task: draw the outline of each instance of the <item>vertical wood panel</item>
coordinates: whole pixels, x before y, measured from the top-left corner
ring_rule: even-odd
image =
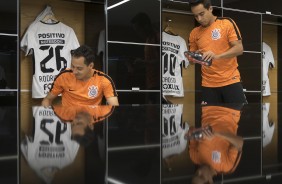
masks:
[[[278,53],[277,46],[277,26],[273,25],[263,25],[263,41],[269,45],[271,47],[273,54],[275,62],[275,68],[269,69],[269,73],[270,87],[272,93],[276,93],[278,91],[277,84],[277,76],[278,60],[277,51]]]
[[[278,50],[277,36],[278,30],[277,26],[273,25],[265,25],[264,23],[263,28],[263,41],[269,45],[271,47],[273,54],[275,62],[275,67],[269,70],[268,74],[269,74],[270,87],[271,95],[269,96],[263,97],[263,102],[267,102],[270,103],[269,119],[273,120],[273,121],[277,122],[277,116],[278,111],[277,107],[278,95],[278,81],[277,83],[278,77],[278,66],[279,68],[278,61]]]

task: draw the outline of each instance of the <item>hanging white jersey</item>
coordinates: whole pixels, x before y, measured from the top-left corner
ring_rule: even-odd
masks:
[[[262,88],[262,94],[263,96],[267,96],[271,95],[269,79],[268,74],[269,68],[273,68],[275,67],[275,63],[273,55],[272,50],[269,45],[267,45],[264,41],[263,44],[263,51],[262,55],[263,59],[263,65]]]
[[[182,123],[183,104],[168,104],[162,106],[162,157],[165,158],[171,155],[179,154],[185,150],[187,144],[187,140],[184,138],[189,129],[189,127],[188,123]]]
[[[79,148],[79,144],[75,141],[71,140],[71,124],[67,123],[62,123],[58,117],[57,117],[52,109],[41,107],[43,106],[34,106],[32,110],[33,110],[34,123],[34,133],[33,138],[26,138],[21,144],[21,150],[30,166],[39,176],[45,180],[50,180],[53,178],[46,178],[46,172],[51,171],[49,172],[55,171],[52,169],[61,169],[65,167],[73,162],[77,154]]]
[[[44,98],[47,94],[57,74],[67,68],[70,68],[71,60],[71,55],[70,51],[75,49],[79,47],[79,43],[73,29],[66,25],[60,22],[54,23],[49,23],[37,22],[28,30],[27,35],[25,40],[22,40],[22,45],[27,47],[27,53],[30,53],[30,50],[33,50],[34,58],[33,64],[34,70],[32,84],[32,98]]]
[[[184,95],[183,83],[182,76],[182,64],[184,60],[184,64],[185,68],[187,68],[189,64],[189,62],[185,56],[183,52],[187,51],[187,46],[185,41],[182,37],[168,34],[169,33],[163,32],[162,35],[162,85],[163,94],[166,95],[170,95],[178,97],[183,97]]]
[[[275,126],[274,122],[270,122],[269,119],[268,114],[269,116],[270,103],[264,103],[262,104],[263,112],[263,147],[267,146],[271,141],[274,133]]]

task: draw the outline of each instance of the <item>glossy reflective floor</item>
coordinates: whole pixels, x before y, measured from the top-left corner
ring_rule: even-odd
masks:
[[[87,183],[135,183],[154,184],[159,183],[176,184],[201,183],[205,178],[216,183],[279,183],[282,178],[282,125],[275,119],[269,117],[273,110],[279,110],[279,104],[248,104],[244,106],[237,104],[202,106],[198,104],[150,105],[129,105],[116,107],[106,106],[98,106],[86,108],[76,107],[63,108],[58,105],[48,109],[31,104],[21,109],[21,117],[18,135],[16,126],[16,107],[6,106],[0,108],[1,136],[1,156],[0,163],[1,167],[0,183]],[[200,133],[192,131],[200,127],[211,127],[211,130]],[[88,127],[90,131],[83,139],[77,135],[85,134],[84,127]]]

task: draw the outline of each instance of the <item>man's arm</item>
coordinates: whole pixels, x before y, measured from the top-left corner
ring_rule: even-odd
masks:
[[[225,52],[217,55],[212,52],[213,51],[208,51],[203,53],[203,57],[205,60],[216,59],[225,59],[235,57],[240,55],[243,54],[243,45],[241,40],[237,40],[237,41],[230,42],[231,48]]]
[[[240,136],[238,136],[228,132],[214,132],[210,130],[212,129],[204,129],[203,133],[204,137],[204,138],[209,139],[213,139],[215,135],[216,136],[226,140],[232,144],[232,146],[234,146],[238,151],[242,151],[243,143],[243,138]]]
[[[242,151],[243,143],[243,138],[241,136],[237,136],[230,133],[229,133],[218,132],[214,134],[217,135],[217,136],[227,140],[228,141],[239,151]]]
[[[52,102],[57,96],[54,95],[49,92],[46,97],[42,100],[41,105],[45,107],[48,107],[52,105]]]
[[[118,99],[115,95],[114,97],[110,97],[106,98],[106,100],[109,105],[118,106],[119,104]]]
[[[213,59],[223,59],[235,57],[243,54],[243,45],[241,40],[236,40],[238,41],[234,41],[230,43],[231,47],[230,49],[225,52],[218,55],[215,55],[217,56]]]

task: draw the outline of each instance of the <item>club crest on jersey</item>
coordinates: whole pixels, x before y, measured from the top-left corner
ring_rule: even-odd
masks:
[[[96,97],[98,93],[98,89],[97,86],[91,85],[93,86],[89,86],[88,91],[89,89],[88,94],[88,96],[91,98],[95,98]]]
[[[212,35],[212,40],[217,40],[221,38],[220,29],[215,29],[213,31],[212,29],[212,34],[211,37]]]

